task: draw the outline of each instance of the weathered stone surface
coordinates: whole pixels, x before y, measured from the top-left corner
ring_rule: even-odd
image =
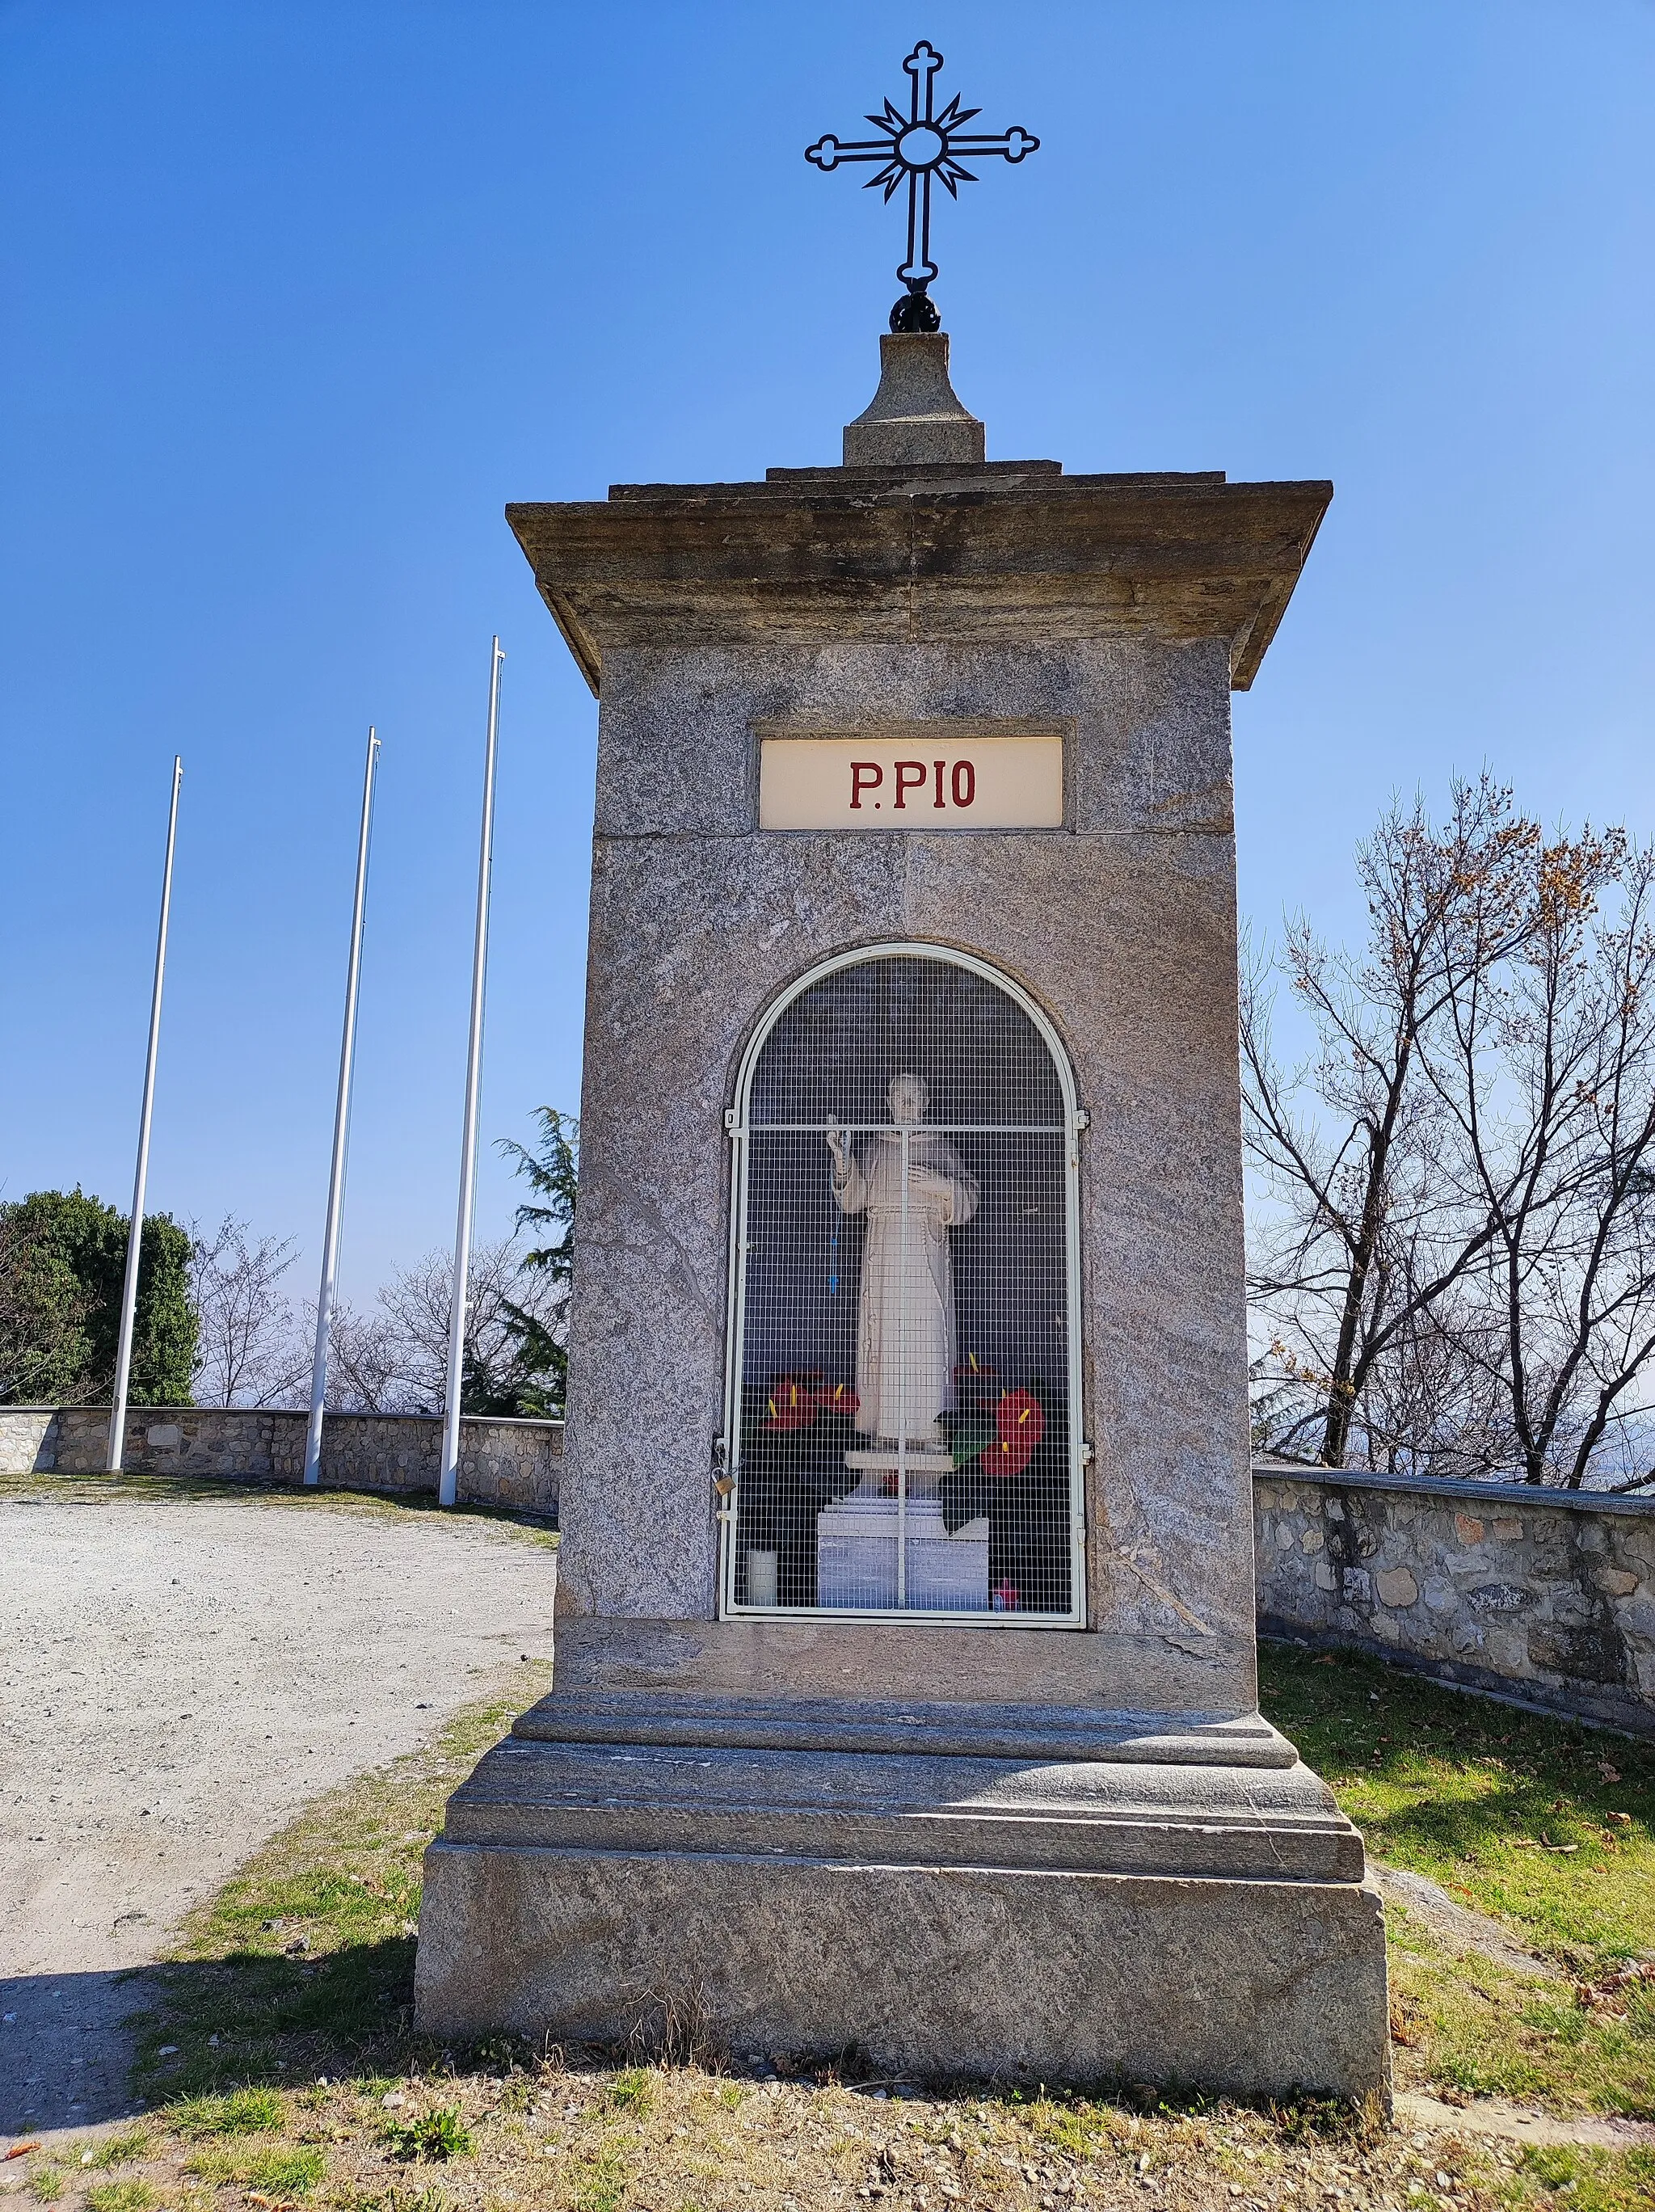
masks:
[[[1593,1571],[1592,1580],[1597,1587],[1610,1596],[1625,1596],[1630,1595],[1639,1588],[1640,1577],[1634,1571],[1617,1566],[1603,1566]]]
[[[1555,1620],[1531,1627],[1526,1640],[1527,1656],[1537,1670],[1583,1683],[1616,1686],[1624,1681],[1628,1659],[1622,1639],[1613,1623]]]
[[[1655,1607],[1648,1595],[1655,1553],[1655,1499],[1317,1471],[1264,1460],[1255,1466],[1258,1614],[1264,1631],[1363,1643],[1442,1676],[1640,1732],[1655,1733]],[[1354,1552],[1359,1528],[1372,1543],[1373,1593],[1366,1596],[1347,1569],[1337,1578],[1304,1549],[1324,1542]]]
[[[843,459],[846,467],[931,463],[982,464],[985,456],[984,424],[968,412],[954,392],[949,377],[948,335],[941,331],[882,336],[880,385],[867,409],[844,429]]]
[[[424,2033],[459,2039],[500,2031],[617,2042],[659,2015],[664,2003],[689,2004],[733,2047],[827,2055],[856,2043],[886,2072],[1087,2082],[1113,2076],[1282,2095],[1297,2087],[1353,2097],[1387,2087],[1389,2059],[1382,1911],[1375,1892],[1357,1883],[1185,1877],[673,1852],[583,1851],[438,1843],[427,1851],[416,1976],[416,2021]]]
[[[1284,611],[1332,491],[1325,483],[1230,485],[1215,475],[1064,477],[1050,464],[779,471],[782,481],[722,485],[617,487],[608,502],[509,506],[506,515],[535,570],[538,587],[596,692],[612,651],[628,647],[809,646],[827,641],[912,645],[938,640],[1009,645],[1109,639],[1222,642],[1235,688],[1249,686]]]
[[[941,1754],[928,1747],[930,1729],[909,1730],[909,1744],[885,1750],[760,1747],[695,1741],[652,1744],[635,1732],[621,1741],[538,1741],[520,1730],[488,1755],[449,1802],[446,1841],[541,1848],[751,1854],[849,1860],[1361,1881],[1364,1868],[1361,1841],[1324,1784],[1294,1758],[1273,1767],[1215,1765],[1213,1744],[1191,1759],[1048,1759]]]
[[[60,1408],[0,1406],[0,1473],[11,1474],[49,1471],[55,1466],[58,1440],[61,1428]]]
[[[1100,1715],[1176,1717],[1178,1727],[1253,1724],[1252,1700],[1238,1701],[1238,1685],[1252,1678],[1252,1640],[1033,1629],[929,1625],[917,1656],[912,1626],[900,1621],[861,1623],[852,1644],[841,1622],[747,1618],[724,1621],[640,1620],[565,1613],[560,1616],[558,1700],[644,1692],[653,1698],[741,1699],[764,1695],[808,1701],[853,1699],[870,1711],[889,1708],[898,1716],[924,1705],[1022,1707],[1027,1726],[1042,1726],[1048,1713],[1086,1713],[1088,1726],[1100,1726]]]
[[[421,2026],[444,2035],[516,2027],[607,2039],[691,1993],[715,2031],[750,2047],[867,2051],[891,2068],[1367,2092],[1388,2078],[1383,1930],[1355,1832],[1256,1709],[1236,1050],[1236,927],[1228,692],[1251,681],[1327,501],[1327,486],[1228,487],[1216,478],[1071,479],[1040,463],[786,472],[761,485],[621,489],[605,505],[509,510],[542,591],[602,701],[556,1686],[457,1795],[427,1866],[417,1977]],[[1088,1625],[1080,1630],[714,1617],[731,1190],[726,1123],[742,1052],[777,994],[825,958],[864,945],[918,943],[967,951],[1024,986],[1061,1035],[1088,1120],[1079,1146]],[[1065,738],[1064,827],[964,836],[761,832],[756,823],[759,737],[1038,718]],[[1356,1528],[1337,1564],[1365,1587],[1369,1534]]]
[[[711,1616],[716,1559],[712,1450],[722,1427],[729,1192],[724,1112],[751,1025],[778,992],[814,961],[862,941],[937,939],[979,953],[1024,984],[1047,1008],[1063,1035],[1090,1119],[1082,1163],[1084,1319],[1094,1468],[1088,1514],[1095,1626],[1215,1656],[1234,1650],[1230,1711],[1252,1705],[1235,1019],[1234,857],[1229,830],[1226,655],[1210,645],[1131,649],[1090,643],[1072,648],[871,648],[616,653],[608,664],[602,726],[583,1106],[582,1231],[573,1342],[561,1611],[667,1620]],[[754,724],[846,726],[876,716],[989,718],[1015,709],[1069,718],[1072,808],[1087,827],[1051,835],[850,836],[756,831]],[[943,1644],[921,1641],[912,1661],[943,1695],[954,1663]]]
[[[1374,1587],[1379,1602],[1388,1607],[1396,1608],[1411,1607],[1419,1596],[1419,1587],[1413,1573],[1404,1566],[1382,1571],[1374,1577]]]
[[[1256,1712],[1229,1718],[1171,1709],[1064,1705],[1054,1696],[1072,1684],[1033,1677],[1015,1631],[989,1638],[967,1631],[961,1642],[975,1642],[981,1664],[966,1662],[950,1698],[898,1697],[894,1676],[904,1628],[865,1623],[852,1653],[868,1656],[871,1678],[825,1668],[810,1678],[796,1666],[754,1664],[774,1656],[797,1657],[763,1638],[806,1624],[748,1620],[726,1624],[733,1631],[759,1630],[762,1637],[691,1634],[684,1624],[638,1624],[693,1650],[673,1666],[622,1668],[616,1651],[635,1652],[648,1637],[603,1638],[603,1659],[594,1667],[590,1634],[571,1660],[560,1630],[558,1692],[518,1718],[512,1734],[532,1740],[884,1752],[905,1748],[1040,1759],[1118,1759],[1230,1766],[1292,1767],[1294,1747]],[[825,1645],[837,1626],[840,1658],[846,1650],[842,1625],[827,1624],[821,1638]],[[1152,1678],[1133,1684],[1141,1694],[1158,1686]],[[575,1622],[576,1631],[614,1625]],[[1025,1646],[1057,1640],[1029,1636]]]

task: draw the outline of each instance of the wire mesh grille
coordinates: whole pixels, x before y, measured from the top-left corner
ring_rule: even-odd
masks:
[[[725,1594],[737,1607],[1070,1618],[1078,1516],[1070,1425],[1070,1131],[1053,1053],[1027,1011],[986,975],[942,957],[903,954],[865,958],[828,974],[786,1006],[758,1054],[745,1106],[736,1275],[738,1397]]]

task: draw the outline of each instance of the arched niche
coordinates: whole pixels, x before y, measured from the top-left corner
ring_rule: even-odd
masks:
[[[935,945],[901,943],[865,948],[820,964],[782,992],[761,1020],[743,1056],[730,1127],[734,1150],[727,1373],[727,1489],[721,1512],[723,1613],[1067,1627],[1084,1621],[1078,1216],[1078,1107],[1069,1060],[1047,1016],[1014,981],[975,957]]]

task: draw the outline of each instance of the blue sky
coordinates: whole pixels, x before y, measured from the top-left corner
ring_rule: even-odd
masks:
[[[1056,456],[1073,471],[1223,467],[1234,477],[1331,477],[1336,503],[1257,686],[1235,703],[1243,906],[1264,924],[1300,905],[1334,934],[1360,929],[1349,849],[1387,799],[1489,763],[1543,816],[1655,826],[1651,373],[1655,342],[1655,6],[1646,0],[1088,0],[1088,4],[566,5],[563,0],[0,0],[0,769],[5,797],[0,1180],[5,1195],[77,1182],[124,1205],[130,1186],[167,779],[175,748],[186,764],[150,1202],[300,1239],[308,1279],[320,1238],[362,740],[370,719],[384,738],[343,1278],[355,1295],[452,1233],[488,636],[506,645],[483,1133],[522,1135],[537,1103],[576,1104],[595,714],[500,517],[506,500],[598,497],[611,480],[732,478],[837,457],[839,428],[869,398],[901,245],[895,207],[803,163],[802,148],[901,87],[900,57],[923,34],[946,53],[945,87],[1040,135],[1041,152],[943,203],[936,243],[959,392],[987,422],[991,457]],[[488,1153],[478,1224],[503,1229],[516,1193]]]

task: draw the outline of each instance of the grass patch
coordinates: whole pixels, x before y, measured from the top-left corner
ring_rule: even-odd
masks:
[[[878,2212],[1048,2212],[1152,2202],[1185,2212],[1648,2212],[1652,2166],[1645,2153],[1536,2152],[1440,2130],[1390,2130],[1377,2115],[1320,2102],[1260,2112],[1222,2100],[910,2087],[888,2097],[860,2093],[828,2077],[732,2081],[697,2068],[625,2065],[519,2043],[482,2064],[476,2051],[402,2053],[409,2069],[392,2088],[380,2064],[353,2080],[319,2081],[289,2093],[282,2136],[182,2138],[166,2111],[153,2116],[155,2191],[104,2204],[88,2195],[72,2211],[209,2212],[214,2191],[223,2212],[276,2212],[306,2203],[326,2212],[816,2212],[815,2208],[876,2206]],[[471,2143],[448,2189],[408,2185],[386,2141],[387,2097],[451,2114]]]
[[[628,2179],[627,2160],[617,2147],[609,2144],[576,2165],[570,2177],[574,2192],[571,2199],[572,2212],[621,2212],[626,2200]]]
[[[201,2095],[182,2098],[174,2103],[168,2116],[173,2126],[185,2137],[232,2136],[277,2131],[286,2124],[286,2101],[278,2091],[267,2087],[246,2087],[220,2095]]]
[[[139,2179],[127,2179],[94,2185],[87,2193],[85,2203],[88,2212],[150,2212],[160,2202],[155,2189],[148,2183]]]
[[[29,2190],[38,2202],[47,2204],[57,2203],[65,2193],[66,2183],[64,2175],[58,2166],[36,2159],[29,2177]]]
[[[1430,1875],[1462,1900],[1510,1920],[1530,1945],[1569,1962],[1608,1963],[1655,1951],[1655,1747],[1458,1693],[1363,1656],[1267,1646],[1261,1650],[1261,1702],[1331,1785],[1377,1858]]]
[[[185,2161],[185,2172],[216,2185],[233,2184],[250,2190],[281,2196],[307,2194],[324,2178],[325,2159],[322,2149],[312,2145],[265,2144],[246,2143],[236,2148],[218,2145],[198,2150]],[[100,2212],[100,2208],[92,2206],[89,2212]],[[110,2212],[122,2212],[122,2208],[110,2208]]]
[[[1358,1654],[1321,1655],[1278,1645],[1261,1649],[1261,1703],[1327,1781],[1377,1859],[1427,1875],[1455,1899],[1499,1921],[1518,1944],[1555,1964],[1563,1978],[1543,1983],[1443,1947],[1411,1916],[1388,1907],[1398,2078],[1418,2086],[1655,2120],[1655,1747],[1456,1692]]]
[[[433,2186],[416,2188],[393,2185],[380,2192],[355,2195],[340,2201],[349,2212],[452,2212],[451,2199],[440,2190]]]
[[[466,1709],[441,1730],[433,1743],[329,1795],[298,1815],[185,1923],[172,1960],[155,1972],[164,1996],[160,2010],[138,2021],[137,2057],[143,2094],[179,2102],[179,2112],[239,2113],[220,2132],[252,2131],[262,2123],[224,2093],[272,2094],[282,2081],[361,2073],[364,2052],[387,2044],[401,2053],[409,2029],[422,1852],[440,1824],[445,1800],[477,1758],[550,1683],[550,1662],[535,1660],[513,1670],[511,1693]]]
[[[1519,2170],[1521,2177],[1557,2201],[1565,2202],[1579,2212],[1622,2212],[1629,2203],[1655,2204],[1655,2154],[1638,2150],[1618,2158],[1604,2152],[1565,2146],[1537,2146],[1525,2148]]]
[[[94,2169],[106,2170],[118,2165],[134,2162],[146,2156],[150,2148],[151,2136],[148,2127],[136,2127],[111,2136],[94,2147],[91,2154],[90,2163]]]
[[[649,2069],[633,2066],[616,2075],[608,2087],[608,2100],[612,2108],[620,2112],[630,2112],[641,2115],[648,2110],[652,2092],[652,2078]]]

